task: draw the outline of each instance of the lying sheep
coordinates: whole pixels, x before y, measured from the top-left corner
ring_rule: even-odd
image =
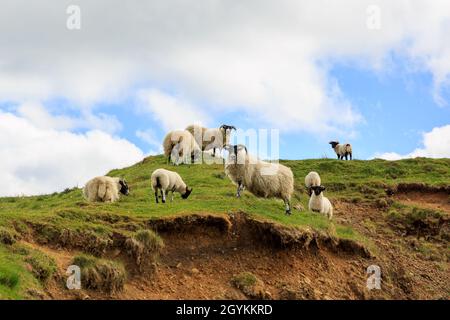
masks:
[[[125,195],[129,195],[129,188],[125,180],[120,178],[104,176],[100,176],[92,179],[87,182],[83,190],[83,194],[85,198],[89,201],[94,202],[98,201],[101,202],[113,202],[117,201],[120,197],[119,193]]]
[[[286,214],[291,214],[291,210],[290,199],[294,189],[294,183],[293,174],[290,168],[280,164],[273,164],[259,160],[249,155],[245,146],[241,145],[226,145],[225,148],[229,153],[225,168],[225,172],[230,179],[237,187],[237,191],[236,196],[239,198],[244,187],[248,189],[253,194],[257,196],[267,198],[274,197],[282,199],[285,204]]]
[[[219,128],[207,128],[197,125],[189,125],[185,130],[189,131],[194,137],[198,145],[201,146],[202,151],[207,151],[212,149],[213,151],[212,155],[215,156],[217,148],[220,152],[224,145],[229,144],[230,140],[230,134],[232,130],[237,130],[234,126],[222,124]]]
[[[331,220],[333,215],[333,208],[331,203],[328,198],[327,198],[323,196],[323,192],[326,188],[323,186],[312,186],[311,188],[313,191],[310,198],[309,203],[309,210],[311,211],[318,212],[325,215]]]
[[[336,153],[338,158],[339,159],[343,159],[345,156],[345,160],[348,160],[348,156],[350,156],[350,160],[352,160],[352,148],[350,144],[339,144],[339,142],[337,141],[330,141],[329,143]]]
[[[193,189],[188,187],[184,182],[179,174],[175,172],[164,169],[156,169],[151,176],[152,189],[154,190],[155,194],[156,203],[158,203],[158,190],[160,190],[163,204],[166,202],[166,197],[169,191],[172,191],[171,197],[171,201],[173,201],[173,193],[176,192],[180,193],[183,199],[187,199],[191,193]]]
[[[191,133],[185,130],[176,130],[170,132],[166,135],[164,139],[163,144],[164,153],[167,158],[168,162],[170,162],[175,158],[174,164],[187,163],[191,163],[195,161],[201,154],[201,150]]]
[[[312,193],[312,191],[311,187],[314,186],[320,186],[321,184],[321,179],[318,173],[314,171],[311,171],[305,178],[305,185],[308,191],[310,197]]]

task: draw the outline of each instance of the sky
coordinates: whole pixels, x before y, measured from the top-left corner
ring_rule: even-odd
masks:
[[[240,1],[208,0],[126,1],[52,0],[2,0],[0,15],[0,168],[3,178],[0,196],[43,194],[82,185],[93,176],[102,175],[112,169],[132,165],[148,155],[161,153],[161,141],[168,131],[196,123],[209,127],[232,124],[243,130],[276,130],[279,138],[278,152],[281,159],[331,158],[336,156],[328,143],[332,139],[352,144],[354,158],[395,160],[411,157],[450,158],[450,3],[445,0],[378,1],[352,0],[329,1],[311,0],[244,0]]]

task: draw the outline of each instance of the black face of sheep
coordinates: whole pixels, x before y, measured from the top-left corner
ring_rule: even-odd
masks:
[[[124,195],[129,195],[129,188],[125,180],[120,180],[119,183],[121,187],[120,192]]]
[[[337,141],[331,141],[328,143],[332,145],[330,146],[334,149],[336,146],[337,145],[340,143]]]
[[[190,188],[186,187],[186,191],[185,193],[181,195],[182,199],[187,199],[191,193],[193,189],[194,188]]]
[[[326,188],[323,186],[312,186],[311,188],[316,196],[319,196]]]

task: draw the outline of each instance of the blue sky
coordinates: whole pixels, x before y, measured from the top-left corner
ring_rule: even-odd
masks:
[[[384,158],[390,160],[421,156],[438,158],[450,157],[450,43],[447,38],[450,27],[450,4],[445,0],[426,1],[344,0],[334,2],[310,0],[248,0],[241,2],[180,0],[157,1],[77,0],[78,10],[67,10],[73,1],[27,0],[6,0],[0,13],[0,168],[5,186],[0,195],[37,194],[61,190],[69,186],[82,185],[91,177],[138,162],[146,155],[161,152],[161,140],[167,132],[197,122],[209,127],[231,124],[243,129],[278,129],[280,134],[279,155],[284,159],[336,157],[328,142],[334,140],[351,143],[356,159]]]

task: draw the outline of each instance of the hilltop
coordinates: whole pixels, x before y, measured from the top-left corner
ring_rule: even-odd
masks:
[[[260,298],[317,299],[340,298],[348,299],[367,298],[449,298],[448,243],[449,239],[448,218],[450,211],[450,159],[409,159],[392,162],[376,159],[371,161],[323,159],[280,161],[293,169],[295,180],[294,209],[292,216],[285,216],[281,201],[256,198],[245,191],[241,199],[235,199],[235,188],[224,173],[222,165],[183,165],[176,167],[166,164],[163,156],[152,156],[128,168],[111,170],[107,175],[124,177],[129,182],[131,194],[115,204],[86,203],[79,188],[74,188],[50,195],[0,198],[0,298],[16,299],[81,298],[129,298],[133,299],[200,298]],[[183,201],[177,194],[173,203],[156,204],[150,185],[150,174],[159,166],[177,171],[194,190],[190,198]],[[319,215],[307,212],[308,199],[304,186],[304,177],[311,169],[320,172],[326,191],[335,208],[335,218],[331,222]],[[65,289],[65,270],[76,261],[91,282],[82,291]],[[382,272],[382,290],[367,291],[366,286],[366,268],[373,264],[380,265]]]

